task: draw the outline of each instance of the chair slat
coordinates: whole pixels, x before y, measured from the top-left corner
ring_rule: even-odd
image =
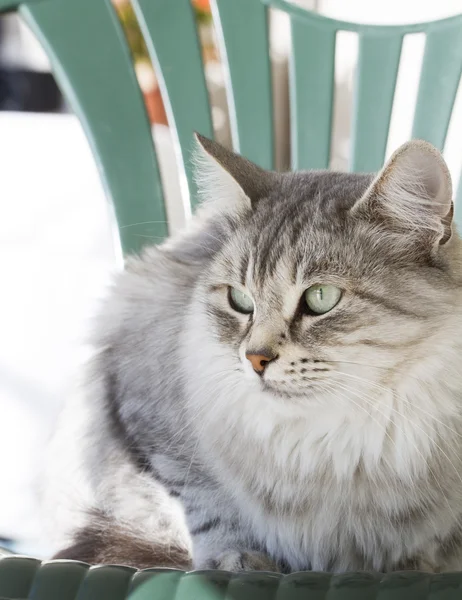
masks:
[[[261,0],[264,4],[283,11],[292,17],[305,22],[309,22],[320,28],[334,29],[337,31],[348,31],[360,33],[368,33],[376,35],[383,34],[389,34],[392,30],[403,35],[413,33],[417,33],[425,31],[433,31],[444,28],[462,26],[462,13],[449,17],[440,20],[410,24],[396,25],[372,25],[334,19],[306,9],[297,2],[293,0]]]
[[[123,32],[109,0],[80,0],[76,2],[64,2],[60,0],[46,0],[21,7],[21,12],[40,40],[50,59],[60,86],[81,121],[91,146],[104,183],[113,202],[119,226],[123,251],[127,253],[139,251],[152,235],[159,241],[167,234],[167,229],[160,177],[150,129],[141,93],[138,86]]]
[[[312,22],[291,18],[292,48],[290,71],[291,138],[291,161],[293,169],[309,169],[328,168],[330,157],[332,110],[333,100],[336,32],[332,29],[318,27]]]
[[[267,9],[259,0],[217,0],[212,4],[215,25],[222,58],[225,64],[227,94],[230,116],[233,144],[234,149],[264,168],[272,169],[274,165],[274,142],[271,73],[269,55]]]
[[[402,45],[402,36],[398,34],[375,36],[361,34],[359,42],[359,51],[355,90],[355,98],[352,131],[350,170],[354,172],[364,172],[377,171],[382,167],[385,157],[389,128]]]
[[[424,56],[412,132],[412,137],[424,139],[430,142],[441,150],[443,149],[453,106],[461,74],[462,64],[462,28],[457,21],[449,26],[427,33]]]
[[[197,203],[197,193],[191,156],[194,145],[193,132],[197,131],[208,137],[214,137],[207,89],[204,74],[201,51],[195,20],[195,15],[190,0],[132,0],[142,30],[158,77],[170,125],[174,138],[176,155],[180,170],[180,179],[183,194],[187,196],[187,188],[184,177],[186,175],[192,207]]]
[[[0,13],[5,13],[11,11],[16,10],[19,4],[20,4],[20,0],[0,0]]]

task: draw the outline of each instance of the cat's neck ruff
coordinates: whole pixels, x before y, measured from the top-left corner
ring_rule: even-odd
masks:
[[[194,329],[202,327],[198,317],[184,340],[189,359],[185,363],[190,371],[186,377],[192,423],[206,456],[211,452],[218,458],[219,471],[250,479],[258,471],[258,477],[268,478],[268,484],[286,480],[302,482],[315,478],[329,469],[338,482],[352,480],[360,468],[372,480],[392,478],[410,483],[413,479],[431,476],[431,465],[435,456],[450,461],[461,439],[461,417],[455,391],[457,372],[448,363],[450,356],[435,352],[432,358],[418,365],[394,387],[378,392],[374,389],[347,391],[333,386],[331,391],[319,391],[306,398],[285,398],[263,390],[257,377],[247,379],[238,364],[226,354],[216,339],[202,340],[200,356],[196,351],[193,362],[190,358],[195,338]],[[444,380],[435,376],[441,362],[446,359]]]

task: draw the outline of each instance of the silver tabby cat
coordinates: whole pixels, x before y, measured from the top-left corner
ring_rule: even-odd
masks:
[[[370,570],[421,569],[433,571],[462,568],[462,245],[452,222],[452,193],[449,172],[440,154],[426,142],[414,141],[401,146],[378,176],[317,171],[281,174],[266,171],[200,136],[198,182],[205,201],[188,231],[129,259],[99,317],[95,356],[83,401],[86,413],[65,411],[55,448],[78,438],[68,429],[76,414],[85,415],[78,444],[88,482],[86,508],[71,545],[59,555],[148,566],[156,563],[189,566],[190,552],[194,568],[301,570]],[[83,480],[73,479],[74,489],[83,487]]]

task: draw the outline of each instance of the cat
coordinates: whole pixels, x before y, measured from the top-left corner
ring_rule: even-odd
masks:
[[[94,355],[85,391],[85,436],[78,442],[89,485],[89,506],[69,546],[58,556],[148,566],[157,564],[200,569],[297,571],[308,570],[330,571],[419,569],[433,572],[462,568],[462,244],[454,226],[450,175],[441,154],[428,143],[414,140],[398,149],[378,175],[316,171],[285,173],[268,172],[204,137],[198,136],[198,184],[203,200],[190,229],[128,260],[98,318]],[[63,420],[58,436],[70,443],[69,427]]]

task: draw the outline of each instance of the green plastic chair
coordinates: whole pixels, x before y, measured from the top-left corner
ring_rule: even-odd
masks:
[[[274,168],[274,138],[267,22],[269,6],[287,12],[290,18],[292,33],[290,76],[292,168],[328,168],[332,123],[335,47],[337,31],[353,31],[359,34],[359,58],[357,71],[350,170],[375,171],[383,165],[403,36],[422,31],[427,37],[412,133],[443,149],[462,69],[462,14],[436,22],[405,26],[366,26],[333,20],[308,12],[283,0],[215,0],[213,4],[214,20],[227,75],[227,91],[234,149],[263,167]],[[160,240],[168,234],[162,186],[150,127],[122,29],[109,0],[0,0],[0,12],[17,9],[39,38],[50,59],[59,85],[82,123],[89,140],[108,195],[114,205],[124,253],[137,252],[148,238],[156,237]],[[88,569],[88,565],[63,561],[44,563],[32,559],[9,557],[0,560],[0,599],[61,600],[122,600],[130,596],[134,600],[264,600],[435,599],[451,600],[462,596],[462,573],[431,576],[419,573],[330,575],[306,573],[283,576],[260,573],[233,575],[218,572],[184,574],[177,571],[142,571],[110,566]],[[182,183],[194,207],[197,197],[190,160],[194,130],[213,138],[212,121],[194,15],[189,0],[132,0],[158,75],[173,136]],[[458,193],[459,217],[462,221],[462,184]]]
[[[100,566],[91,568],[83,563],[68,561],[41,562],[33,559],[12,557],[0,560],[0,600],[225,600],[459,600],[462,596],[462,573],[432,575],[415,572],[384,574],[359,573],[336,575],[322,573],[302,572],[284,576],[272,573],[252,572],[240,574],[233,574],[221,571],[201,571],[186,573],[177,570],[155,569],[140,571],[120,566]]]
[[[295,169],[328,168],[332,119],[335,44],[337,31],[356,31],[360,38],[353,125],[351,171],[377,171],[383,163],[403,37],[408,33],[426,33],[426,46],[413,126],[412,136],[428,140],[439,148],[443,147],[461,73],[462,57],[462,15],[430,23],[404,26],[368,26],[333,20],[310,13],[284,0],[214,0],[213,9],[221,55],[227,66],[227,91],[234,149],[265,168],[274,168],[274,139],[267,24],[268,8],[273,7],[289,13],[292,32],[292,54],[290,75],[292,164]],[[0,0],[0,12],[17,9],[39,38],[51,61],[58,83],[82,123],[92,147],[108,195],[114,204],[124,253],[136,251],[150,238],[162,239],[168,233],[161,181],[150,129],[123,32],[109,0]],[[183,190],[188,192],[193,207],[197,197],[190,160],[193,130],[213,138],[210,110],[194,16],[190,0],[132,0],[159,78],[173,136]],[[460,185],[458,206],[462,208],[462,189]]]

